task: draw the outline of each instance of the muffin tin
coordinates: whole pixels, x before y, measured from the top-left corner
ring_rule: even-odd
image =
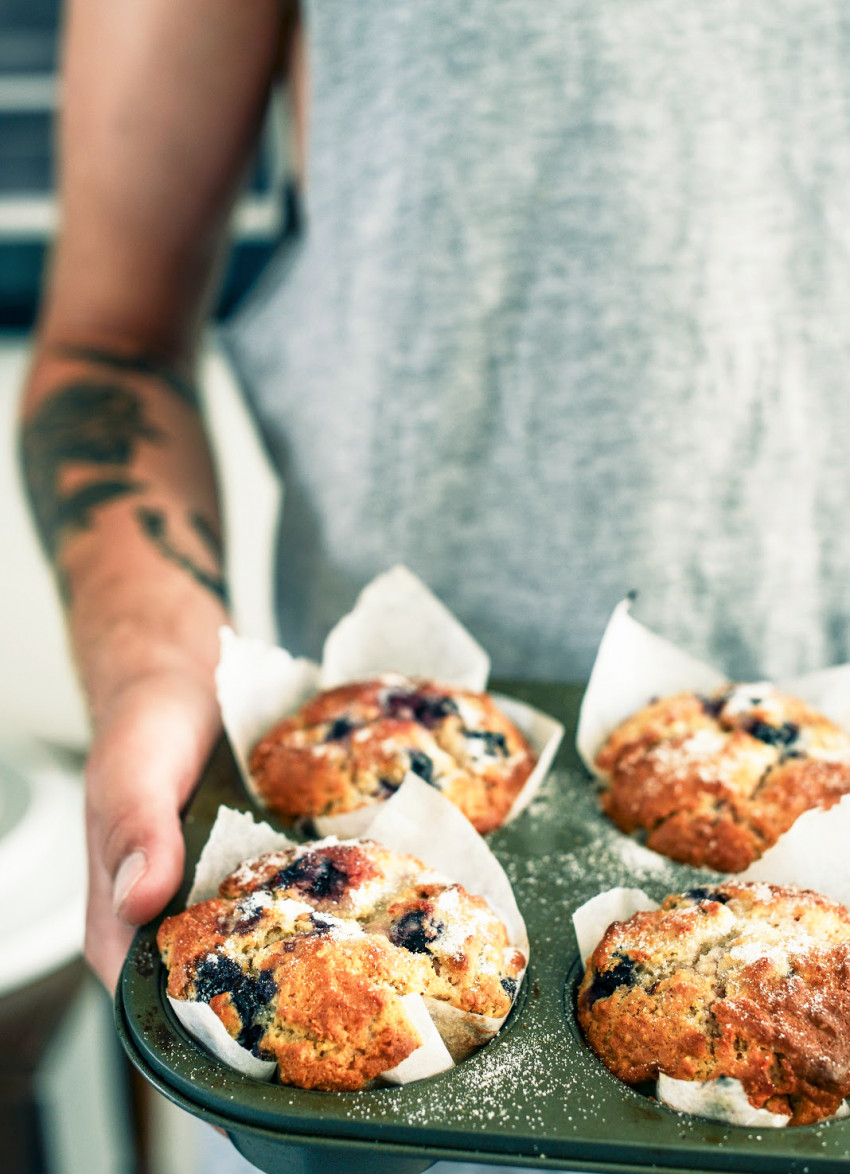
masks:
[[[116,1021],[123,1044],[135,1065],[164,1095],[193,1114],[225,1129],[239,1151],[262,1170],[284,1174],[347,1173],[413,1174],[440,1160],[592,1171],[720,1171],[792,1174],[850,1173],[850,1119],[794,1129],[749,1130],[680,1115],[655,1102],[645,1091],[628,1088],[606,1071],[584,1046],[573,1016],[575,990],[582,971],[571,924],[571,912],[591,896],[616,884],[638,885],[654,897],[694,885],[709,874],[661,860],[618,833],[599,813],[593,787],[575,753],[573,737],[582,690],[580,686],[495,682],[493,687],[563,719],[568,731],[553,771],[531,806],[517,821],[488,838],[512,882],[531,937],[531,963],[520,998],[500,1035],[482,1051],[449,1072],[420,1083],[351,1093],[323,1093],[246,1080],[212,1057],[184,1033],[165,1000],[165,976],[155,945],[157,921],[139,931],[126,961],[116,995]],[[166,914],[182,909],[198,854],[221,802],[259,815],[245,794],[226,743],[220,743],[186,812],[187,872],[183,887]]]

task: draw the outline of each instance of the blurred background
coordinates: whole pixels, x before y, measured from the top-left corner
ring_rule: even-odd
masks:
[[[28,520],[16,457],[15,421],[42,277],[58,218],[53,181],[53,123],[62,98],[57,74],[61,11],[60,0],[0,0],[0,534],[4,535],[5,567],[0,580],[0,655],[6,671],[0,676],[0,882],[4,895],[0,941],[0,1134],[5,1174],[193,1174],[194,1170],[214,1171],[217,1149],[182,1113],[142,1087],[125,1064],[113,1027],[110,1001],[81,962],[85,878],[81,778],[87,735],[85,716],[68,657],[55,587]],[[216,340],[213,322],[204,351],[200,386],[221,476],[230,578],[237,625],[246,635],[273,637],[268,554],[280,494]],[[289,177],[285,94],[272,98],[260,149],[234,218],[230,259],[217,298],[215,318],[220,321],[243,300],[284,235],[295,230],[295,208]],[[227,434],[226,454],[215,440]]]

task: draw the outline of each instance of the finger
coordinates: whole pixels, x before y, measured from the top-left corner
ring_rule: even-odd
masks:
[[[114,915],[112,911],[112,880],[102,862],[89,854],[89,881],[85,941],[85,956],[90,966],[109,992],[113,994],[124,958],[132,940],[133,929]]]
[[[117,746],[111,746],[100,752],[90,768],[90,796],[89,817],[91,854],[101,861],[106,875],[106,890],[100,903],[126,925],[143,924],[158,913],[177,889],[182,875],[184,851],[179,822],[180,788],[174,777],[175,769],[181,773],[186,767],[176,766],[170,752],[147,748],[141,761],[130,739],[123,737]],[[123,757],[124,750],[133,755],[128,762]]]
[[[210,749],[216,726],[205,714],[166,694],[145,699],[141,706],[135,697],[111,714],[106,730],[100,731],[86,770],[91,853],[102,861],[111,882],[111,905],[113,913],[127,924],[138,925],[154,917],[174,894],[182,877],[184,851],[179,812],[197,779]]]

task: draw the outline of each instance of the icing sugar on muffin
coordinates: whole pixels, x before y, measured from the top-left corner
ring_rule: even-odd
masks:
[[[649,847],[676,860],[729,872],[741,871],[761,855],[807,809],[833,806],[850,788],[850,735],[806,704],[766,684],[726,686],[711,697],[682,693],[650,703],[613,731],[597,755],[596,763],[608,783],[600,799],[605,813],[627,834],[642,829]]]
[[[207,1002],[232,1037],[259,1058],[276,1060],[281,1081],[308,1088],[359,1089],[410,1055],[422,1042],[401,1001],[406,994],[425,995],[455,1009],[496,1017],[507,1015],[526,961],[520,952],[510,947],[504,926],[484,900],[422,865],[419,860],[370,841],[329,841],[292,847],[243,863],[220,884],[219,895],[162,922],[157,941],[169,974],[167,992],[174,999]]]
[[[659,910],[638,913],[610,926],[589,959],[577,1000],[578,1021],[592,1049],[612,1072],[627,1084],[655,1080],[661,1073],[679,1080],[702,1081],[728,1076],[740,1081],[751,1106],[787,1116],[791,1125],[811,1123],[834,1114],[850,1091],[850,915],[844,907],[807,890],[729,882],[668,897]]]
[[[487,695],[393,675],[346,685],[317,694],[295,714],[274,726],[255,746],[250,757],[250,771],[265,805],[289,822],[308,817],[339,814],[380,802],[395,792],[408,769],[419,775],[459,807],[480,833],[489,832],[503,823],[536,762],[526,739]]]

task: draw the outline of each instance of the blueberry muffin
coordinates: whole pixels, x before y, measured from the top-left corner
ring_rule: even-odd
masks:
[[[287,821],[345,813],[384,800],[396,791],[409,769],[437,788],[463,811],[480,833],[491,831],[503,823],[536,762],[526,739],[500,711],[489,696],[389,674],[378,679],[350,684],[320,693],[298,711],[275,726],[255,745],[250,758],[250,770],[263,803]]]
[[[588,961],[577,999],[578,1020],[591,1049],[618,1078],[631,1084],[657,1079],[661,1073],[676,1079],[703,1081],[725,1076],[739,1080],[752,1106],[787,1116],[791,1125],[808,1124],[833,1115],[850,1089],[850,915],[844,907],[808,890],[731,881],[710,889],[701,888],[667,898],[659,910],[638,913],[609,927]]]
[[[687,692],[652,702],[614,730],[599,752],[595,762],[608,784],[600,797],[604,811],[622,831],[644,831],[648,847],[681,862],[728,872],[743,871],[780,837],[806,809],[831,806],[850,790],[850,735],[803,702],[766,685],[728,685],[709,698]]]
[[[508,1013],[526,961],[509,945],[505,928],[483,899],[424,867],[419,860],[368,841],[331,840],[294,847],[243,863],[220,884],[219,896],[162,921],[157,940],[168,973],[167,994],[175,999],[207,1002],[231,1036],[257,1057],[276,1061],[281,1082],[308,1088],[357,1090],[400,1063],[423,1042],[401,1003],[404,995],[421,994],[453,1008],[501,1018]]]

